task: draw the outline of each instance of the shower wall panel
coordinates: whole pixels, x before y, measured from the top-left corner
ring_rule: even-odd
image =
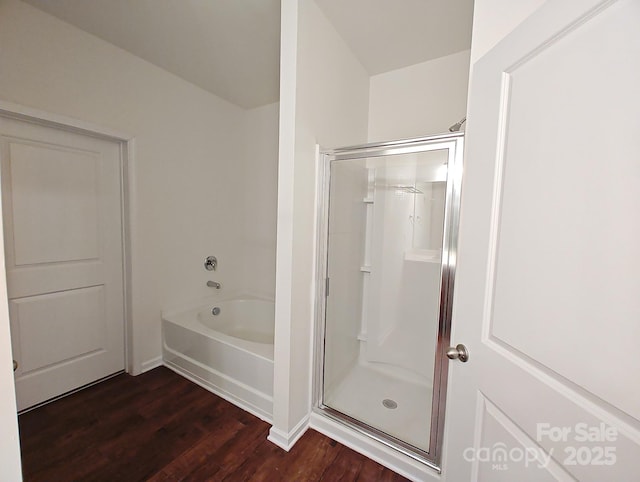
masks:
[[[331,184],[331,198],[339,207],[330,221],[328,244],[332,253],[332,262],[328,268],[331,295],[335,301],[327,306],[327,329],[333,334],[326,342],[327,356],[325,374],[325,384],[330,387],[336,384],[357,359],[359,351],[358,335],[361,328],[363,281],[363,274],[361,268],[364,256],[365,238],[365,206],[363,200],[367,192],[367,170],[363,165],[353,163],[336,166],[336,173]]]

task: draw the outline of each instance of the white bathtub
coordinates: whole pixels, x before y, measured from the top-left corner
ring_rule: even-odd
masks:
[[[163,361],[165,365],[207,389],[265,420],[271,422],[273,410],[273,362],[274,302],[247,298],[215,302],[176,312],[163,313],[162,319],[163,337]],[[216,317],[212,313],[213,307],[218,307],[221,311]]]

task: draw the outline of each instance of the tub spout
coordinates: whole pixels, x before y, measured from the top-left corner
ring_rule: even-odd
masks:
[[[207,281],[207,283],[206,283],[208,287],[212,287],[216,289],[221,289],[221,284],[217,282],[213,281]]]

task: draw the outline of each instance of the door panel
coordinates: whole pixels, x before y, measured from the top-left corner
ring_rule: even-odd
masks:
[[[515,480],[536,480],[536,482],[553,481],[574,481],[572,477],[557,461],[550,457],[548,453],[539,447],[536,440],[513,423],[508,416],[489,400],[482,395],[478,397],[479,411],[479,423],[481,428],[479,432],[479,447],[491,447],[491,464],[484,463],[479,465],[478,480],[511,482]]]
[[[124,369],[124,337],[120,160],[120,147],[118,143],[15,120],[0,119],[0,152],[2,156],[2,197],[5,226],[5,252],[13,349],[19,367],[16,372],[17,408],[23,409]]]
[[[452,340],[470,348],[469,364],[452,363],[447,423],[451,423],[444,473],[448,480],[560,480],[636,480],[637,461],[640,456],[640,388],[634,381],[640,371],[640,359],[633,356],[640,334],[640,258],[637,254],[640,238],[637,208],[640,203],[640,140],[625,133],[639,129],[640,96],[634,86],[640,76],[640,3],[631,0],[607,1],[549,1],[474,66],[471,94]],[[519,446],[524,455],[528,446],[539,455],[527,468],[509,450]],[[505,458],[497,461],[504,446],[508,449]]]
[[[31,145],[9,141],[10,175],[10,185],[13,216],[14,257],[16,266],[32,265],[50,262],[67,262],[99,258],[98,207],[99,157],[92,153],[62,149],[57,146]]]
[[[17,332],[22,370],[23,375],[48,367],[61,361],[66,361],[104,349],[103,342],[106,338],[106,330],[104,314],[104,286],[97,286],[18,299],[10,301],[10,315]]]
[[[610,131],[613,122],[619,122],[619,113],[631,107],[640,68],[640,60],[632,56],[633,44],[626,34],[636,28],[640,15],[637,3],[623,2],[607,9],[509,71],[509,92],[505,97],[509,120],[502,149],[503,182],[496,256],[494,270],[495,282],[490,337],[538,363],[552,374],[559,375],[640,419],[640,391],[610,383],[611,372],[627,379],[640,372],[640,357],[620,365],[618,354],[633,351],[640,337],[640,305],[635,300],[640,292],[640,257],[637,252],[640,223],[625,210],[626,206],[640,206],[640,166],[637,155],[624,140],[611,142]],[[589,363],[575,364],[577,341],[580,352],[589,354]],[[607,95],[591,95],[605,87]],[[639,126],[636,115],[631,124]]]

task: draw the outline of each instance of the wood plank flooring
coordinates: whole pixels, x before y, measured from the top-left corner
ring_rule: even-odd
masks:
[[[22,415],[19,419],[24,480],[55,482],[78,481],[297,481],[402,481],[408,480],[313,430],[309,430],[288,454],[265,439],[271,426],[163,367],[136,377],[123,374]]]

